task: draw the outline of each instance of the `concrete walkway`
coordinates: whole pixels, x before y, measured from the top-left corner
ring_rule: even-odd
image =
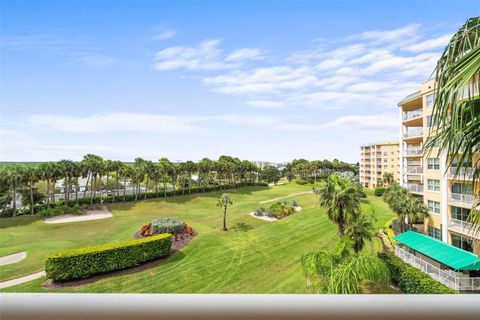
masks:
[[[27,255],[26,252],[20,252],[18,253],[17,253],[2,257],[0,257],[0,266],[16,263],[26,258]]]
[[[298,195],[313,193],[312,191],[308,191],[306,192],[301,192],[288,195],[272,199],[259,202],[260,203],[262,204],[265,203],[273,202],[286,198]]]
[[[2,289],[10,287],[21,284],[38,279],[44,276],[45,276],[45,271],[41,271],[39,272],[22,277],[2,282],[0,282],[0,289]]]

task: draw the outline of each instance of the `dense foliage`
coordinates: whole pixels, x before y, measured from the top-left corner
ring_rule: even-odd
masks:
[[[375,195],[378,196],[382,196],[384,193],[386,189],[382,187],[376,187],[374,191]]]
[[[47,278],[57,281],[63,281],[86,278],[98,274],[126,268],[136,266],[144,262],[169,255],[172,242],[170,234],[161,234],[152,237],[136,240],[69,250],[55,254],[49,255],[46,260],[45,269]]]
[[[404,262],[399,258],[389,253],[380,253],[379,256],[386,264],[390,271],[392,282],[400,288],[404,292],[408,294],[453,294],[458,292],[449,288],[437,281],[433,279],[418,269],[411,266]]]
[[[174,218],[169,218],[163,217],[152,220],[151,224],[152,230],[152,232],[155,234],[167,233],[174,234],[178,233],[182,231],[184,226],[182,221],[178,219]]]
[[[428,215],[428,209],[423,202],[412,196],[408,190],[404,188],[397,184],[394,184],[384,191],[384,199],[388,204],[392,210],[396,213],[400,222],[401,232],[405,232],[405,221],[407,220],[409,225],[413,224],[424,219]]]
[[[273,204],[267,209],[263,207],[259,208],[254,211],[254,216],[265,216],[274,218],[281,219],[294,213],[300,209],[299,204],[295,201],[280,201]]]

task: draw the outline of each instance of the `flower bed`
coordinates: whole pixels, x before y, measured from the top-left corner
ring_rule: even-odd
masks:
[[[274,219],[279,220],[283,218],[301,210],[301,208],[296,201],[280,201],[282,202],[277,202],[271,205],[269,209],[266,209],[262,207],[257,209],[253,212],[253,215],[258,218],[271,218],[269,219],[263,219],[266,220]]]

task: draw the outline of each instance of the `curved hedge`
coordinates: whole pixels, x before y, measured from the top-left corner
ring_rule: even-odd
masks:
[[[446,286],[435,280],[426,274],[404,262],[399,258],[389,253],[379,253],[379,257],[386,263],[390,271],[392,282],[399,287],[403,291],[408,294],[455,294],[459,292]]]
[[[166,256],[170,254],[172,242],[171,238],[171,234],[161,234],[154,236],[142,239],[82,248],[65,251],[47,256],[45,269],[47,278],[57,281],[62,281],[87,278],[96,274],[122,269],[135,266],[147,261]]]

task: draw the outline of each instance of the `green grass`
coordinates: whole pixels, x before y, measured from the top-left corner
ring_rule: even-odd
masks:
[[[176,217],[186,222],[198,232],[197,237],[185,248],[171,257],[167,263],[139,273],[107,278],[86,286],[58,290],[58,292],[97,292],[164,293],[168,292],[183,293],[304,293],[306,288],[300,258],[303,253],[310,250],[333,247],[338,240],[336,226],[327,219],[323,208],[318,207],[315,194],[303,194],[284,199],[295,200],[302,206],[303,211],[276,222],[268,222],[251,217],[249,213],[261,206],[258,202],[310,190],[310,188],[292,183],[270,188],[251,187],[230,191],[237,200],[228,212],[229,232],[222,232],[222,210],[215,206],[218,192],[189,196],[181,196],[174,199],[151,200],[135,203],[116,204],[109,207],[114,217],[109,219],[67,224],[47,225],[34,216],[0,220],[0,256],[27,250],[27,258],[19,263],[0,267],[1,281],[29,274],[44,269],[44,255],[61,250],[130,239],[141,226],[156,217]],[[379,197],[370,196],[362,202],[364,210],[375,213],[377,230],[394,215]],[[45,278],[2,290],[4,291],[31,292],[46,291],[41,286]],[[364,250],[373,251],[381,250],[380,239],[374,239]]]

